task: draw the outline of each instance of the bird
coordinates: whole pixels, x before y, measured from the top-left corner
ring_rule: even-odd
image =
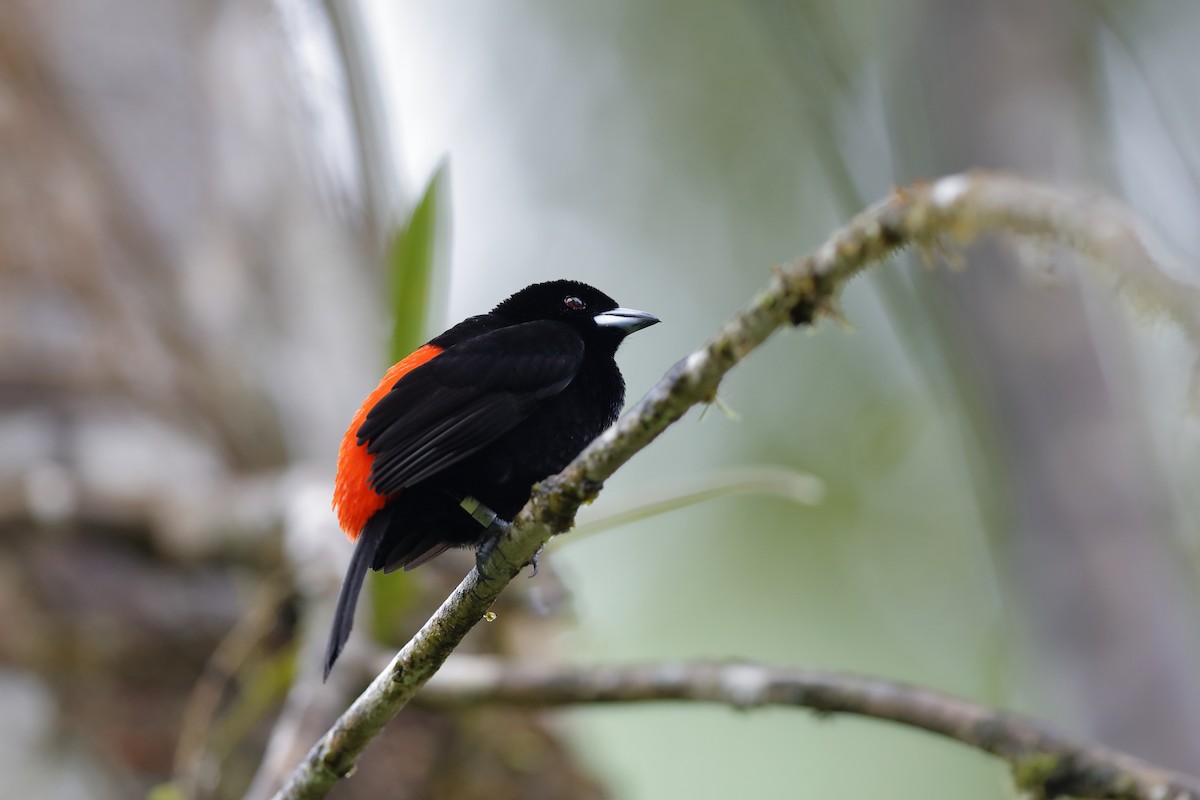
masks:
[[[526,504],[536,483],[561,470],[616,419],[624,403],[625,383],[614,357],[625,336],[660,322],[655,315],[619,306],[610,296],[587,284],[572,280],[557,280],[529,285],[497,304],[491,311],[466,319],[438,335],[392,366],[355,413],[340,445],[332,502],[341,528],[355,545],[339,594],[323,668],[326,681],[350,634],[357,600],[368,570],[410,570],[454,547],[480,546]]]

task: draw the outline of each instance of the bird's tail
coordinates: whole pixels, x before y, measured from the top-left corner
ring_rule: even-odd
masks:
[[[324,680],[328,679],[334,664],[345,646],[353,626],[356,605],[366,574],[373,563],[387,525],[377,523],[382,519],[372,519],[363,529],[359,537],[340,590],[326,654],[324,670]],[[377,518],[384,515],[376,514]]]

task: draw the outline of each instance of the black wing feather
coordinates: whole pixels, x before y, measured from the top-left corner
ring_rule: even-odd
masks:
[[[405,375],[373,408],[356,435],[374,457],[370,484],[378,493],[389,494],[414,485],[474,453],[522,422],[545,400],[563,391],[579,371],[583,358],[584,344],[580,335],[562,322],[536,321],[490,331],[446,348],[442,353]]]
[[[380,451],[372,468],[371,482],[376,491],[386,494],[415,483],[447,467],[479,449],[496,437],[490,434],[497,421],[512,419],[519,421],[527,415],[508,397],[489,397],[478,401],[468,408],[460,409],[454,418],[429,431],[401,457],[387,458],[388,450]],[[380,466],[380,459],[386,459],[384,466]],[[503,434],[510,426],[498,431]]]

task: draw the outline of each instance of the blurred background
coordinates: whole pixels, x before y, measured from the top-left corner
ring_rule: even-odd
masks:
[[[1052,182],[1095,186],[1125,198],[1175,252],[1179,281],[1194,282],[1200,249],[1200,6],[1187,1],[975,0],[533,3],[314,0],[31,2],[0,3],[0,731],[0,798],[262,798],[472,564],[470,553],[451,554],[416,572],[373,581],[351,648],[325,687],[318,670],[334,594],[350,549],[328,509],[336,445],[354,409],[396,354],[534,280],[577,277],[665,321],[625,345],[620,358],[633,401],[763,284],[771,266],[811,250],[840,222],[896,185],[969,168],[1006,168]],[[1200,636],[1195,343],[1153,313],[1113,300],[1113,282],[1061,250],[990,243],[967,250],[957,271],[901,256],[846,292],[847,330],[833,324],[780,334],[728,377],[719,409],[690,414],[612,480],[585,520],[700,487],[749,487],[672,513],[552,543],[537,579],[517,582],[465,647],[518,659],[594,662],[733,657],[879,674],[1034,713],[1069,730],[1184,771],[1200,765]],[[489,709],[450,715],[407,709],[332,797],[821,797],[1002,798],[1014,795],[1004,767],[965,748],[875,722],[815,719],[797,712],[644,705],[540,714]],[[788,489],[808,472],[826,486],[819,505]]]

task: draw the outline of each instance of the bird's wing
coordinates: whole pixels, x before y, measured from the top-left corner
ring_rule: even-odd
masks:
[[[418,483],[486,446],[528,417],[542,401],[561,392],[577,374],[583,360],[584,344],[581,336],[566,324],[552,321],[534,321],[491,331],[451,346],[402,377],[372,409],[357,432],[357,439],[374,457],[369,481],[376,493],[389,494]]]

